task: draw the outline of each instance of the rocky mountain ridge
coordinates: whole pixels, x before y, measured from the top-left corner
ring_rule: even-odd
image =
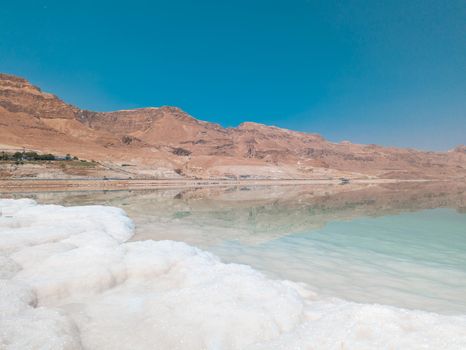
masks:
[[[0,149],[23,148],[58,154],[71,154],[83,159],[94,160],[126,176],[220,178],[325,178],[338,177],[419,178],[466,178],[466,146],[460,146],[449,152],[425,152],[409,149],[353,144],[347,141],[339,143],[329,142],[319,135],[293,131],[251,122],[244,123],[235,128],[224,128],[217,124],[197,120],[178,108],[165,106],[107,112],[96,112],[84,110],[66,103],[54,95],[43,92],[25,79],[0,73]]]

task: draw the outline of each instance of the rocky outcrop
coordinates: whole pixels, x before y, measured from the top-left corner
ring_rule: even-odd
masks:
[[[303,133],[250,122],[244,123],[236,128],[224,128],[217,124],[197,120],[178,108],[165,106],[110,112],[96,112],[83,110],[68,104],[51,94],[45,93],[24,79],[0,73],[0,147],[24,147],[38,151],[59,154],[69,153],[82,158],[106,163],[114,169],[131,164],[131,169],[124,168],[124,172],[137,176],[182,176],[205,178],[213,177],[296,178],[363,177],[418,178],[461,178],[466,176],[466,146],[461,146],[450,152],[423,152],[410,149],[388,148],[372,145],[359,145],[345,141],[338,144],[327,141],[320,135]]]

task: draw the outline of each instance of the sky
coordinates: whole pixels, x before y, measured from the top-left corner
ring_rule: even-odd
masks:
[[[25,1],[5,1],[0,8],[0,71],[24,77],[40,87],[81,108],[102,111],[166,105],[178,106],[196,118],[221,124],[226,127],[250,121],[319,134],[332,141],[349,140],[356,143],[371,143],[431,150],[445,150],[466,142],[466,2],[462,0],[396,0],[376,1],[251,0],[91,1]]]

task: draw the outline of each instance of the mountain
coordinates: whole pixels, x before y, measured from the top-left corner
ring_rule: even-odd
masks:
[[[466,174],[466,146],[460,146],[449,152],[425,152],[409,149],[353,144],[349,142],[333,143],[316,134],[303,133],[250,122],[244,123],[235,128],[224,128],[217,124],[197,120],[178,108],[165,106],[110,112],[96,112],[84,110],[66,103],[54,95],[46,93],[23,78],[0,73],[0,149],[22,148],[61,155],[70,154],[81,159],[94,160],[114,172],[127,176],[216,178],[324,178],[345,176],[349,177],[408,178],[464,178]]]

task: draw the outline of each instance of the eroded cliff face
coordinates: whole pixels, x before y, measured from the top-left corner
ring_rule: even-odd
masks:
[[[422,152],[410,149],[388,148],[375,145],[360,145],[347,142],[333,143],[316,134],[308,134],[250,122],[241,124],[238,128],[224,128],[219,125],[198,120],[176,107],[147,108],[109,112],[95,112],[83,110],[65,103],[52,94],[45,93],[24,79],[0,73],[0,148],[21,147],[59,154],[69,153],[85,159],[98,161],[112,169],[120,171],[128,176],[189,177],[209,178],[218,177],[263,178],[323,178],[344,176],[351,177],[369,176],[391,178],[461,178],[466,176],[466,149],[463,145],[448,153]]]

